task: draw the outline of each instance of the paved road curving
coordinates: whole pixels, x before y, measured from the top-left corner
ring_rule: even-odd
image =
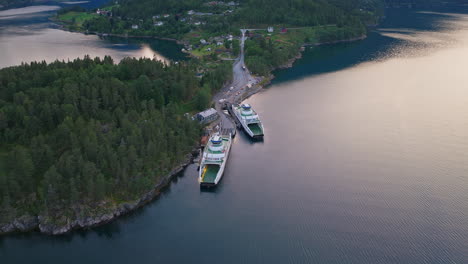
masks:
[[[244,94],[247,85],[255,81],[255,78],[252,76],[247,68],[243,69],[244,63],[244,53],[245,35],[246,29],[241,29],[242,36],[240,43],[240,52],[239,56],[235,61],[233,65],[233,79],[231,83],[221,89],[214,97],[216,110],[217,110],[221,118],[220,124],[221,128],[228,129],[235,128],[235,124],[223,113],[222,108],[222,103],[219,102],[219,100],[224,99],[230,103],[236,103],[242,101],[242,97]]]

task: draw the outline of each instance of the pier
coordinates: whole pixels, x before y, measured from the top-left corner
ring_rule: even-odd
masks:
[[[215,108],[220,116],[219,127],[219,131],[223,134],[230,131],[233,136],[235,135],[236,127],[240,129],[240,123],[236,119],[232,110],[231,105],[239,102],[244,99],[244,95],[249,84],[253,83],[255,79],[247,68],[245,68],[244,57],[244,45],[246,37],[245,34],[247,30],[245,29],[241,29],[242,34],[240,44],[240,52],[239,56],[235,61],[233,65],[233,79],[231,83],[225,86],[214,96]],[[225,115],[224,109],[226,109],[231,116]]]

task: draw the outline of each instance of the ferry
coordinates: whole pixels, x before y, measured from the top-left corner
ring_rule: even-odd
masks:
[[[206,146],[202,155],[201,164],[200,162],[199,179],[200,187],[205,188],[215,187],[218,184],[222,177],[229,154],[232,142],[232,138],[230,134],[228,135],[221,135],[218,133],[214,133],[210,138]]]
[[[240,123],[246,132],[249,136],[255,139],[259,138],[263,138],[264,134],[264,129],[259,117],[257,113],[252,109],[251,105],[247,104],[240,105],[232,105],[232,110]]]

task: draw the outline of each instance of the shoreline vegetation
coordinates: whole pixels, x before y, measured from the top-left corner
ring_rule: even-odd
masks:
[[[36,62],[0,69],[0,136],[3,143],[0,149],[0,233],[23,232],[35,230],[48,234],[62,234],[77,228],[87,228],[105,223],[142,205],[156,197],[162,188],[168,184],[171,178],[189,164],[201,133],[199,124],[191,119],[190,115],[209,106],[211,95],[221,86],[231,70],[229,65],[219,65],[199,79],[196,75],[197,65],[189,61],[169,64],[149,59],[136,59],[126,58],[116,65],[109,56],[103,59],[86,57],[72,61]]]
[[[198,4],[199,10],[193,11],[186,1],[181,1],[185,13],[199,13],[190,18],[190,31],[180,25],[174,26],[176,34],[169,30],[166,35],[141,34],[147,20],[131,15],[135,4],[147,5],[148,0],[139,0],[135,3],[123,1],[120,6],[103,7],[99,14],[77,8],[61,10],[54,19],[62,24],[66,30],[109,36],[167,39],[184,45],[184,49],[193,59],[189,61],[167,65],[147,59],[125,59],[116,65],[109,56],[103,59],[86,57],[72,62],[36,62],[0,70],[0,104],[0,135],[6,144],[0,145],[0,233],[24,232],[36,230],[46,234],[63,234],[75,229],[92,227],[106,223],[153,200],[178,172],[190,164],[200,135],[200,127],[184,117],[210,106],[213,95],[232,78],[232,64],[224,60],[239,56],[239,24],[231,21],[244,20],[257,29],[248,31],[248,39],[245,44],[245,63],[251,72],[263,79],[257,86],[250,90],[249,97],[270,83],[274,69],[292,67],[293,63],[302,56],[303,47],[359,40],[366,37],[366,24],[376,24],[380,16],[378,5],[361,6],[362,1],[358,0],[351,6],[337,6],[309,0],[315,15],[321,6],[324,15],[304,17],[304,21],[290,21],[284,17],[273,20],[258,15],[247,2],[209,6]],[[184,16],[162,14],[151,17],[149,26],[162,29],[153,23],[180,23]],[[145,122],[157,124],[150,130],[161,137],[152,140],[145,137]],[[168,13],[181,8],[172,6],[164,0],[157,0],[162,10]],[[112,22],[118,30],[108,26],[117,14],[129,21]],[[170,146],[177,141],[177,135],[186,138],[174,149]],[[260,7],[259,12],[266,10],[275,15],[278,11]],[[53,141],[56,136],[62,137],[60,143]],[[121,31],[123,25],[135,28]],[[115,91],[108,84],[123,88]],[[172,151],[174,157],[169,159],[165,156]],[[20,167],[24,164],[31,164],[26,170]],[[223,12],[222,17],[209,15]],[[156,132],[165,126],[166,132]],[[160,140],[169,141],[161,146]],[[31,130],[39,133],[30,136]],[[186,132],[177,131],[182,126]],[[279,8],[286,4],[280,1]],[[176,119],[179,124],[170,123]]]
[[[364,40],[368,35],[363,35],[355,38],[348,39],[338,40],[332,42],[324,43],[304,43],[298,51],[297,55],[295,57],[291,58],[286,62],[280,65],[275,68],[272,68],[267,76],[260,76],[261,80],[258,85],[255,86],[250,89],[245,96],[241,98],[242,101],[259,92],[269,85],[270,85],[275,76],[272,72],[278,69],[285,69],[292,68],[297,60],[302,59],[302,54],[305,50],[306,47],[311,46],[331,45],[335,44],[352,42],[357,41]],[[240,101],[235,103],[241,103]]]

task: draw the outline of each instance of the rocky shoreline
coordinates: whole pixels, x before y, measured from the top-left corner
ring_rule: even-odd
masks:
[[[63,30],[75,33],[81,33],[87,35],[96,35],[100,37],[114,37],[121,38],[150,39],[155,39],[162,40],[171,41],[175,42],[180,45],[183,45],[185,42],[176,39],[163,37],[151,36],[141,36],[131,35],[119,34],[107,33],[89,32],[75,31],[64,27]]]
[[[352,38],[339,40],[327,42],[321,42],[310,44],[306,44],[303,46],[314,46],[329,45],[333,44],[346,43],[353,42],[366,39],[367,37],[367,35],[366,34],[360,35],[362,36]]]
[[[162,178],[153,188],[138,199],[134,201],[120,204],[112,208],[108,208],[108,212],[91,217],[86,217],[74,219],[65,219],[66,224],[60,225],[48,222],[48,217],[41,215],[36,216],[28,215],[24,215],[13,220],[12,222],[4,224],[0,224],[0,235],[11,233],[38,231],[45,234],[52,235],[58,235],[65,234],[73,230],[82,229],[87,229],[111,222],[118,217],[132,212],[157,198],[161,193],[162,189],[170,185],[171,180],[182,171],[190,164],[192,163],[193,159],[198,153],[197,148],[194,148],[191,153],[187,154],[183,162],[172,170],[169,174]]]
[[[108,37],[129,38],[151,39],[154,39],[163,40],[176,42],[179,45],[183,45],[187,44],[187,42],[182,40],[180,40],[173,38],[163,37],[153,36],[143,35],[141,36],[124,34],[104,33],[89,31],[87,31],[73,30],[68,27],[66,23],[53,17],[50,17],[49,20],[56,23],[60,28],[62,30],[74,33],[79,33],[87,35],[96,35],[102,37]]]
[[[271,70],[273,71],[279,69],[284,69],[291,68],[295,62],[297,60],[302,58],[302,54],[307,46],[316,46],[329,45],[342,43],[346,43],[353,42],[366,39],[367,35],[365,34],[358,37],[348,39],[344,39],[335,41],[328,42],[308,43],[304,43],[300,48],[297,55],[294,57],[288,60],[285,64],[281,65],[274,69]],[[274,76],[271,72],[270,75],[267,79],[269,79],[266,85],[270,84],[272,79],[274,79]]]

